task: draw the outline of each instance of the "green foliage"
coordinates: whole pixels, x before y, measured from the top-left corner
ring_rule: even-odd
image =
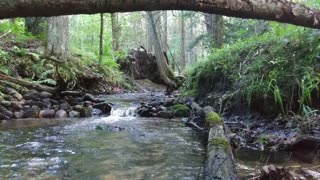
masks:
[[[223,123],[221,117],[215,112],[212,112],[208,113],[208,114],[206,118],[206,120],[210,125],[211,126],[222,125]]]
[[[25,32],[24,21],[24,19],[22,18],[16,18],[14,23],[12,23],[8,20],[6,20],[0,23],[0,34],[10,33],[7,35],[14,35],[15,37],[14,41],[15,43],[19,43],[23,42],[27,40],[34,39],[36,39],[36,37],[32,35],[30,34],[32,33]]]
[[[318,88],[320,84],[320,65],[319,61],[320,57],[320,33],[316,30],[302,28],[290,25],[281,25],[274,23],[269,23],[270,30],[258,36],[254,35],[251,37],[242,39],[230,46],[227,46],[221,49],[213,49],[207,59],[198,62],[191,68],[186,71],[187,78],[182,88],[183,94],[197,94],[203,77],[221,76],[230,81],[233,91],[239,91],[242,98],[250,105],[254,101],[260,100],[264,98],[273,97],[273,103],[277,105],[282,113],[295,109],[299,105],[301,110],[302,105],[310,105],[314,94],[318,94]]]

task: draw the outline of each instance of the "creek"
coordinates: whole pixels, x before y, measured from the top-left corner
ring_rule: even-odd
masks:
[[[147,94],[129,94],[102,96],[109,102],[114,103],[114,108],[110,116],[80,119],[48,120],[25,120],[11,121],[1,124],[0,137],[0,179],[96,179],[200,179],[202,175],[205,151],[196,134],[189,128],[184,126],[179,119],[166,120],[159,118],[142,118],[134,116],[134,110],[140,102],[155,97],[149,93]]]
[[[99,97],[113,103],[113,109],[109,117],[97,117],[78,119],[32,119],[0,122],[0,179],[117,179],[121,180],[130,179],[183,179],[188,180],[203,179],[203,169],[205,158],[205,149],[198,134],[190,128],[181,123],[181,119],[143,118],[135,115],[135,110],[140,103],[156,98],[162,98],[161,94],[139,93],[135,94],[123,94],[103,96]],[[238,175],[243,179],[248,179],[258,175],[258,169],[269,163],[289,167],[310,167],[319,165],[319,160],[316,156],[312,156],[311,161],[303,162],[293,154],[284,152],[271,154],[245,149],[241,149],[234,152],[237,164]]]

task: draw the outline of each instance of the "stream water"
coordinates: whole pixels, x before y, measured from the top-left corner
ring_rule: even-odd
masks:
[[[189,128],[184,126],[179,119],[173,120],[168,120],[157,118],[135,118],[133,112],[138,102],[152,97],[147,94],[128,94],[124,95],[106,96],[107,101],[115,103],[115,108],[110,117],[101,117],[82,119],[52,120],[27,120],[4,123],[0,124],[0,169],[0,179],[118,179],[122,180],[129,179],[200,179],[202,175],[204,156],[205,152],[196,134]]]

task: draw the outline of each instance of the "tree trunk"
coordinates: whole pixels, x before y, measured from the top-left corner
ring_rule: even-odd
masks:
[[[103,55],[103,42],[104,26],[104,20],[103,13],[101,13],[100,16],[100,39],[99,43],[100,41],[99,46],[99,63],[101,66]]]
[[[189,37],[188,39],[192,40],[194,36],[194,22],[193,17],[190,17],[190,27],[189,31],[190,30],[189,35],[190,39]],[[194,53],[195,55],[194,50],[195,52],[194,47],[191,47],[191,49],[189,49],[189,59],[190,61],[188,62],[192,64],[193,63],[195,58],[194,57]]]
[[[169,68],[167,62],[166,57],[165,57],[161,47],[160,41],[156,32],[154,18],[152,12],[147,12],[148,19],[151,29],[151,31],[150,32],[153,39],[153,44],[154,46],[156,59],[160,74],[163,80],[169,87],[174,88],[176,87],[175,79],[173,74],[171,70]]]
[[[61,16],[57,17],[53,17],[47,18],[46,39],[46,54],[55,56],[59,59],[64,61],[68,59],[69,53],[69,17],[67,16]]]
[[[118,13],[112,13],[111,16],[112,29],[113,45],[113,50],[114,52],[119,51],[120,43],[121,28],[119,22],[119,17]]]
[[[52,87],[42,85],[34,83],[31,83],[31,82],[16,78],[14,78],[10,76],[2,74],[0,74],[0,80],[1,80],[9,82],[20,85],[24,87],[30,88],[33,89],[40,91],[44,91],[52,93],[56,93],[57,91],[57,89]]]
[[[239,0],[235,1],[231,0],[186,0],[182,1],[176,0],[160,0],[156,1],[144,0],[128,0],[124,1],[114,0],[63,0],[9,0],[0,0],[0,19],[19,17],[50,16],[80,14],[88,14],[122,12],[143,11],[166,10],[184,10],[199,11],[207,13],[243,18],[260,19],[269,20],[298,25],[308,27],[320,29],[320,10],[316,10],[288,0],[277,0],[273,1],[267,0]]]
[[[231,147],[229,143],[229,140],[226,135],[224,127],[224,121],[216,119],[208,123],[211,125],[209,133],[207,149],[207,157],[205,167],[205,179],[208,180],[237,180],[239,179],[236,172],[236,167],[232,152]],[[214,113],[211,106],[210,108],[209,106],[204,108],[205,113],[207,119],[210,113]]]
[[[181,50],[180,48],[181,52],[180,54],[181,58],[181,63],[182,69],[184,69],[186,65],[186,60],[185,45],[185,20],[184,13],[182,10],[180,16],[180,20],[181,36]]]
[[[221,48],[223,44],[224,36],[224,25],[223,16],[219,15],[214,15],[214,43],[215,41],[214,46],[217,48]]]
[[[38,35],[45,31],[43,24],[41,23],[44,23],[44,18],[40,17],[27,17],[29,18],[25,18],[25,29],[27,32],[31,32],[34,35]]]
[[[168,47],[168,23],[167,25],[168,21],[168,18],[167,11],[164,11],[163,14],[163,28],[162,43],[163,51],[167,53]]]
[[[153,52],[153,40],[152,33],[153,35],[152,30],[152,24],[149,23],[148,16],[147,18],[147,24],[146,22],[147,26],[147,51],[152,52]]]
[[[205,20],[207,32],[210,37],[210,46],[213,47],[219,48],[222,46],[223,42],[224,30],[223,21],[223,17],[219,15],[207,14],[205,14]]]

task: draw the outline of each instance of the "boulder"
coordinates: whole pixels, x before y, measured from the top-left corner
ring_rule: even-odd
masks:
[[[48,105],[50,104],[43,103],[45,102],[30,100],[28,100],[24,103],[27,105],[32,106],[36,106],[42,109],[44,108],[48,108],[49,106]]]
[[[60,109],[60,105],[53,105],[52,108],[56,111],[58,111]]]
[[[76,98],[72,97],[68,97],[68,101],[67,101],[71,106],[75,106],[79,104],[81,102]]]
[[[39,118],[51,118],[55,117],[55,110],[53,109],[49,109],[45,110],[41,110],[39,114]]]
[[[88,101],[95,102],[95,97],[91,94],[87,93],[83,96],[84,100],[84,101]]]
[[[166,106],[166,107],[174,105],[175,101],[175,99],[173,98],[166,98],[164,101],[164,106]]]
[[[23,95],[24,99],[27,100],[39,101],[41,98],[41,94],[39,92],[35,91],[29,91]]]
[[[80,112],[80,117],[92,117],[92,108],[93,110],[92,106],[88,106],[90,107],[83,107]]]
[[[69,117],[72,118],[76,118],[80,117],[80,112],[72,110],[72,111],[69,112]]]
[[[95,117],[96,116],[103,115],[103,112],[99,109],[93,108],[92,113]]]
[[[150,101],[149,105],[155,107],[159,106],[163,104],[163,102],[156,100],[151,102]]]
[[[76,111],[80,112],[82,110],[83,106],[81,105],[77,105],[73,107],[73,110]]]
[[[11,118],[1,113],[0,114],[0,120],[10,120]]]
[[[110,114],[111,110],[112,110],[112,106],[108,103],[104,102],[105,103],[100,103],[93,105],[93,108],[101,110],[104,114]]]
[[[11,103],[13,110],[18,111],[23,109],[24,102],[20,101],[12,101]]]
[[[17,119],[21,119],[23,117],[24,113],[23,111],[18,111],[13,113],[13,118]]]
[[[49,109],[52,105],[51,101],[49,100],[51,99],[46,98],[48,99],[42,99],[41,101],[46,104]]]
[[[59,110],[55,113],[55,117],[58,118],[67,118],[68,117],[68,113],[64,110]]]
[[[60,104],[59,101],[58,101],[54,99],[50,99],[50,101],[53,105],[57,105]]]
[[[45,99],[51,98],[52,96],[52,94],[48,92],[44,91],[43,90],[40,94],[40,98]]]
[[[71,109],[70,105],[66,102],[65,102],[61,104],[60,105],[60,110],[65,110],[66,111]]]
[[[2,100],[4,101],[0,101],[0,104],[4,106],[4,107],[8,107],[7,108],[12,106],[12,103],[9,101]]]
[[[151,109],[150,109],[146,107],[140,107],[138,110],[138,114],[143,117],[150,117],[151,115]]]
[[[1,105],[0,106],[0,112],[5,115],[9,117],[10,118],[14,117],[13,116],[13,115],[12,111],[8,110],[8,109]]]
[[[158,113],[158,117],[165,118],[173,118],[174,116],[174,112],[170,111],[161,111]]]
[[[39,116],[40,108],[36,106],[32,106],[32,107],[25,111],[24,110],[23,117],[24,118],[38,118]]]

